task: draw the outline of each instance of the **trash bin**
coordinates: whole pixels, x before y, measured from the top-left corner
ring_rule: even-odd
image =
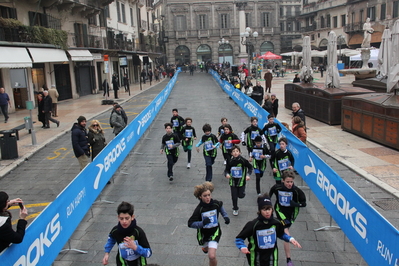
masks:
[[[0,137],[0,142],[1,156],[2,160],[18,158],[17,139],[13,130],[2,130],[4,131],[0,131],[0,135],[4,135]]]
[[[24,117],[25,127],[25,129],[30,130],[32,129],[32,122],[31,117]]]

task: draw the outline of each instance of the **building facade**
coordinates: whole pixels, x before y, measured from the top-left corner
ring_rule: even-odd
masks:
[[[166,47],[166,53],[169,63],[174,63],[178,65],[205,62],[229,62],[233,65],[248,62],[248,53],[250,58],[268,51],[278,54],[281,52],[281,36],[279,12],[279,1],[225,1],[193,0],[189,1],[167,0],[163,0],[164,24],[165,36],[168,40]],[[242,42],[240,34],[247,27],[251,27],[252,33],[256,31],[258,34],[258,38],[250,37],[251,45],[253,45],[253,49],[248,49]],[[219,43],[224,37],[225,43]]]

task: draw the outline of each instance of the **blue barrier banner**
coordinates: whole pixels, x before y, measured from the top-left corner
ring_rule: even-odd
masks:
[[[179,69],[167,85],[145,109],[120,133],[98,154],[94,161],[86,166],[75,178],[56,198],[53,202],[46,207],[43,211],[30,225],[27,229],[23,242],[21,244],[13,245],[4,251],[0,257],[1,265],[20,266],[51,265],[88,211],[107,183],[152,122],[159,111],[166,101],[177,80]]]
[[[332,169],[301,141],[297,138],[276,119],[275,120],[283,128],[282,135],[288,139],[288,144],[287,148],[291,151],[295,159],[295,168],[308,185],[312,191],[323,205],[368,264],[382,266],[388,265],[399,266],[399,231],[382,216]],[[258,117],[260,128],[267,122],[268,113],[253,100],[240,91],[234,88],[231,84],[226,81],[221,80],[219,75],[211,69],[211,73],[220,86],[238,105],[247,115]]]

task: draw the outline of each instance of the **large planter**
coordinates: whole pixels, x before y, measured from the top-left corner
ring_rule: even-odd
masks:
[[[325,88],[324,84],[316,83],[289,83],[285,85],[285,107],[291,110],[292,103],[298,102],[303,110],[304,110],[306,115],[313,118],[331,125],[337,125],[341,124],[341,98],[345,96],[370,93],[374,92],[363,88],[354,87],[350,85],[341,85],[341,88]]]
[[[398,136],[399,130],[399,96],[385,93],[372,93],[374,94],[361,95],[344,97],[342,100],[342,122],[341,126],[343,130],[347,131],[352,133],[369,139],[390,147],[399,150],[399,140]]]

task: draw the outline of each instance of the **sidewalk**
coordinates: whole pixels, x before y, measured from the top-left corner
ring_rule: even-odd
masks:
[[[37,122],[33,125],[36,136],[37,144],[32,146],[32,138],[27,129],[19,130],[19,139],[17,142],[19,159],[5,160],[0,160],[0,178],[4,176],[30,157],[36,152],[62,135],[69,133],[73,123],[77,122],[77,118],[82,115],[89,121],[94,117],[102,113],[110,111],[113,105],[101,105],[104,98],[101,90],[99,94],[93,94],[81,97],[77,99],[70,99],[62,101],[58,103],[58,116],[56,119],[60,121],[60,126],[57,128],[56,124],[50,122],[50,129],[45,129],[41,128],[42,124],[37,119],[37,108],[32,111],[32,119]],[[9,130],[24,123],[24,117],[29,116],[29,110],[18,110],[14,113],[9,114],[10,117],[7,123],[1,123],[0,130]],[[119,99],[115,100],[120,104],[151,87],[149,81],[145,84],[142,84],[142,91],[139,84],[130,85],[130,97],[128,92],[125,92],[122,86],[118,92]],[[110,91],[110,99],[113,99],[113,91]],[[168,82],[170,79],[162,79],[162,82]],[[152,82],[152,86],[159,83],[157,82]]]

